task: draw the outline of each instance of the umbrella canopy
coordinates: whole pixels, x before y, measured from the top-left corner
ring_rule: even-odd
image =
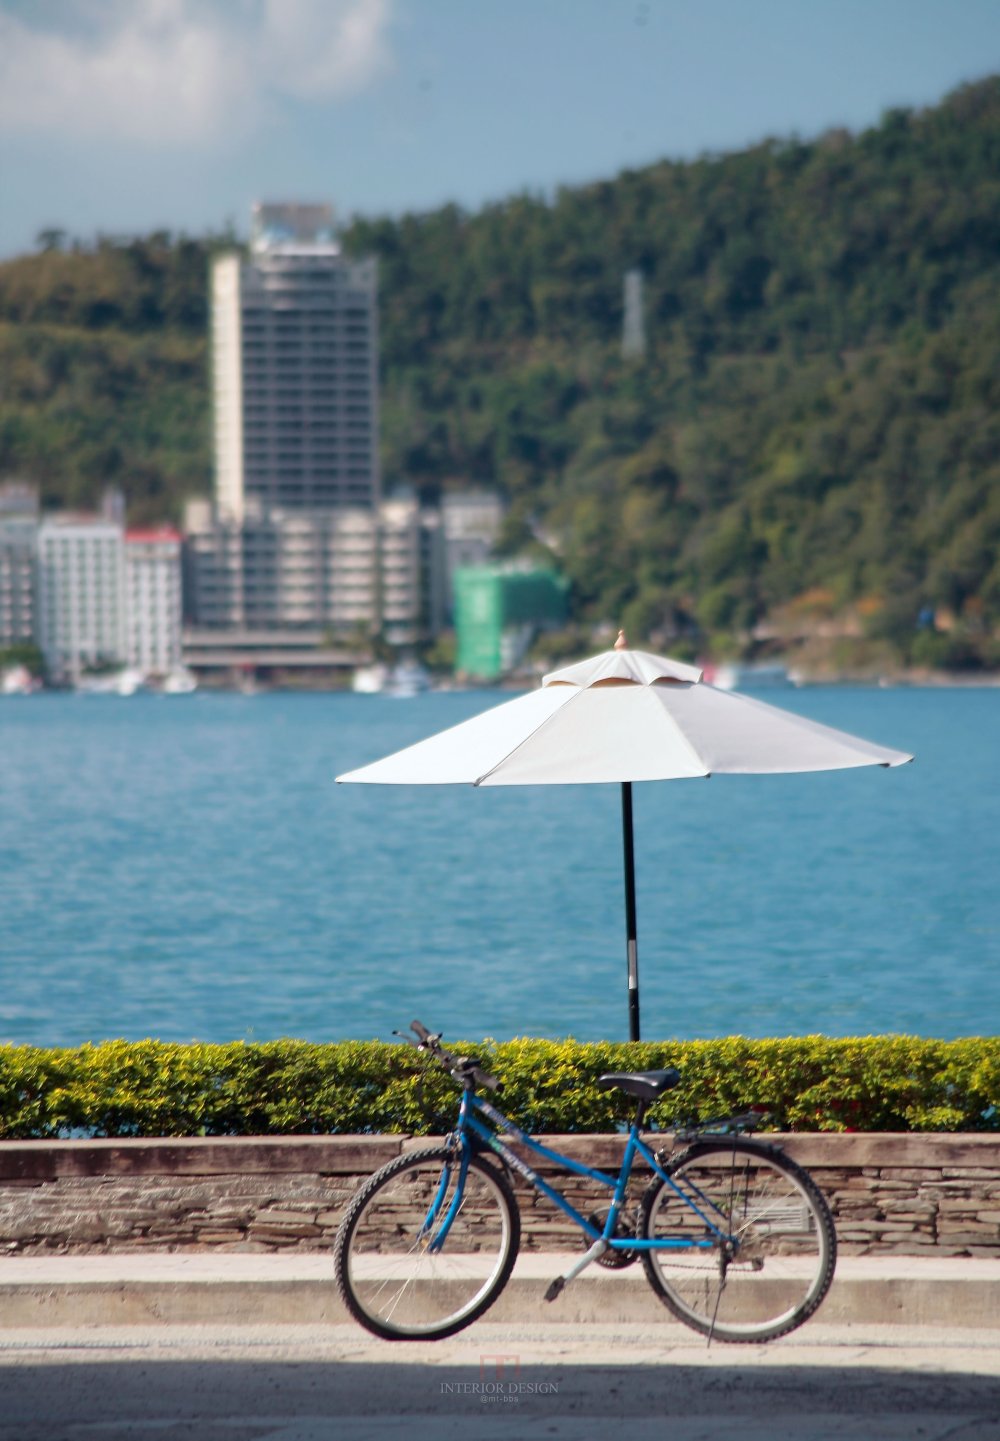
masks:
[[[746,696],[719,690],[705,682],[699,668],[625,647],[622,635],[615,649],[545,676],[540,689],[507,702],[381,760],[338,777],[343,782],[398,784],[470,784],[475,786],[620,783],[622,791],[630,1037],[639,1039],[639,1006],[631,784],[636,781],[708,777],[714,774],[778,774],[904,764],[912,756],[883,747]]]

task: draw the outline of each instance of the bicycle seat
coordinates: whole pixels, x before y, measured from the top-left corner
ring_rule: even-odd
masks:
[[[598,1077],[596,1083],[598,1088],[607,1090],[616,1088],[640,1099],[652,1101],[679,1084],[682,1075],[674,1068],[628,1073],[610,1073]]]

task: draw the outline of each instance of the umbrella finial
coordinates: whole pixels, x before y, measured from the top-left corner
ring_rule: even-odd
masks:
[[[627,649],[627,641],[624,629],[619,630],[617,639],[614,645],[614,650],[619,651]]]

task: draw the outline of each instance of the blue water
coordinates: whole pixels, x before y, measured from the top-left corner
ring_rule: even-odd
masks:
[[[537,1035],[621,1039],[627,1035],[619,791],[610,786],[495,789],[334,786],[333,776],[498,703],[495,694],[426,695],[410,701],[339,694],[107,698],[46,695],[0,702],[0,1040],[63,1045],[118,1036],[188,1040],[383,1037],[415,1015],[454,1037]],[[719,778],[635,787],[640,975],[644,1038],[898,1031],[944,1037],[1000,1032],[1000,690],[831,688],[783,692],[768,699],[917,756],[916,765],[805,777]]]

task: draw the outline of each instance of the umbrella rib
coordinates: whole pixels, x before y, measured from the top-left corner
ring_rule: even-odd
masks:
[[[501,770],[528,742],[536,739],[563,711],[582,691],[571,691],[565,702],[554,710],[533,730],[519,741],[512,749],[474,781],[473,785],[477,787]]]
[[[673,728],[678,738],[688,753],[701,769],[701,778],[710,778],[712,774],[712,769],[687,735],[679,722],[666,704],[661,703],[660,708]],[[660,696],[658,688],[650,686],[647,692],[660,703]]]
[[[536,743],[548,728],[557,724],[563,714],[574,701],[582,703],[589,692],[587,688],[567,688],[568,694],[565,702],[552,711],[527,735],[521,738],[515,746],[473,782],[473,786],[481,786],[500,774],[527,745]],[[673,741],[692,761],[695,768],[688,778],[708,778],[711,774],[711,768],[685,733],[683,728],[667,706],[660,704],[656,709],[659,719],[669,727]],[[636,686],[635,689],[647,697],[643,704],[649,706],[660,699],[655,688],[651,686]],[[633,775],[602,777],[608,783],[638,779]],[[680,777],[673,776],[645,777],[651,779],[675,779]],[[623,740],[623,747],[627,747],[627,742]]]

